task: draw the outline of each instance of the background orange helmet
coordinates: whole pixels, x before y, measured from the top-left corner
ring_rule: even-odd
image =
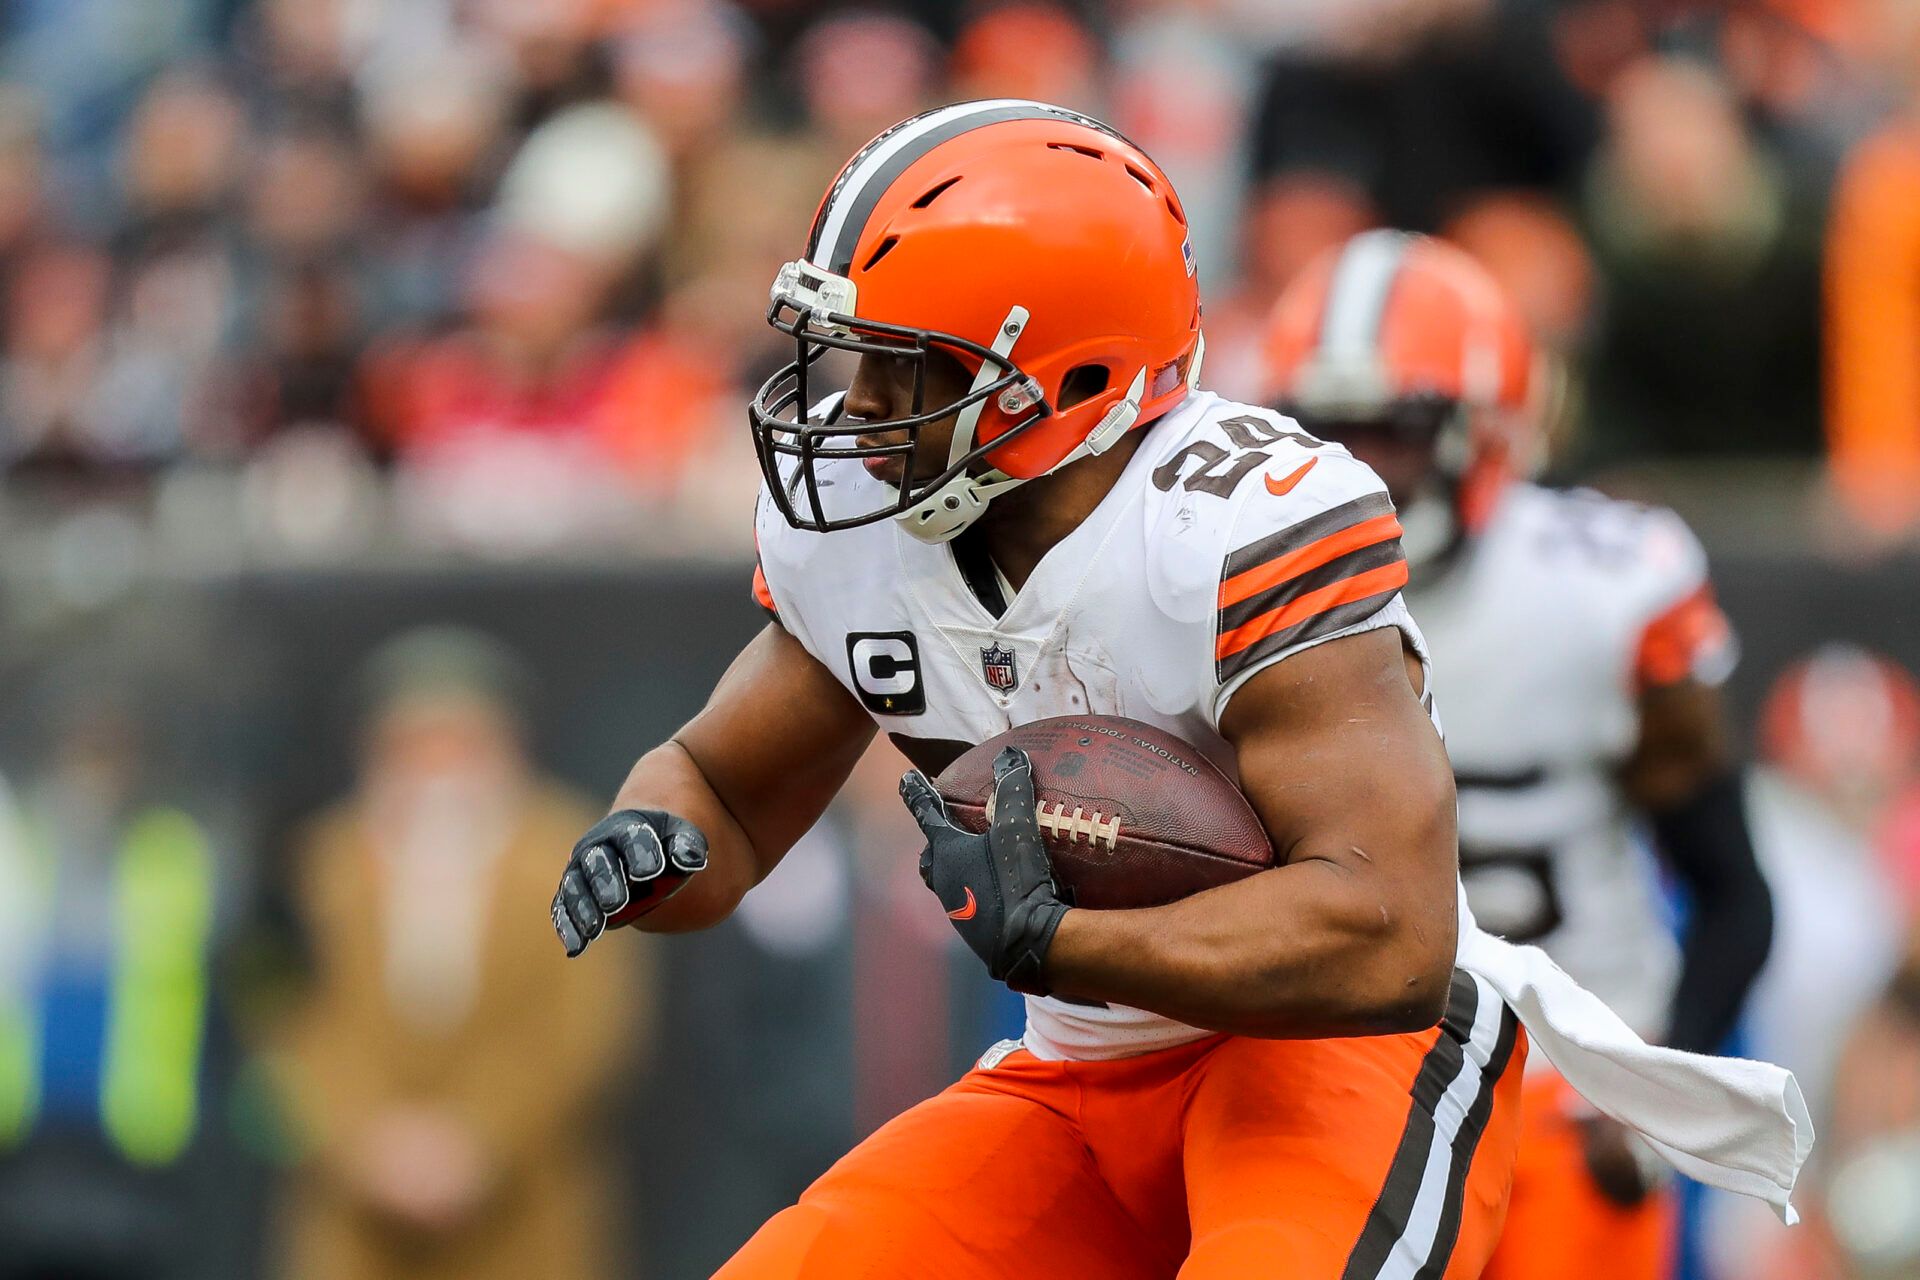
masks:
[[[945,541],[970,524],[1000,492],[1112,445],[1127,429],[1158,417],[1179,402],[1194,383],[1200,362],[1199,300],[1184,212],[1165,174],[1135,146],[1103,123],[1061,108],[1024,100],[989,100],[946,106],[900,123],[869,142],[841,170],[816,213],[804,257],[783,267],[774,285],[769,321],[798,342],[797,358],[762,385],[749,410],[763,472],[783,515],[797,527],[827,530],[898,516],[918,537]],[[914,414],[904,418],[844,424],[831,414],[810,420],[809,367],[829,348],[918,360]],[[892,500],[865,510],[847,510],[819,479],[824,464],[882,456],[904,456],[909,478]],[[953,356],[974,376],[968,394],[949,404],[922,405],[927,355],[936,349]],[[957,420],[945,471],[923,484],[911,480],[911,460],[920,429],[952,414]],[[1100,390],[1062,409],[1060,391],[1074,373],[1077,387]],[[889,435],[889,443],[858,445],[860,435]]]
[[[1450,542],[1477,527],[1506,476],[1537,467],[1543,444],[1544,368],[1515,306],[1492,275],[1460,249],[1429,237],[1385,230],[1363,233],[1311,262],[1281,296],[1268,323],[1264,355],[1271,401],[1315,432],[1365,453],[1364,435],[1392,435],[1406,448],[1430,447],[1429,488],[1440,491],[1450,509]],[[1395,493],[1403,509],[1418,499],[1412,493]]]

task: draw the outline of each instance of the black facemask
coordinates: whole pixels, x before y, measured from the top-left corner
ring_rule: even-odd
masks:
[[[968,339],[936,331],[894,325],[808,308],[788,297],[778,297],[768,311],[769,324],[796,339],[796,358],[765,381],[749,405],[749,418],[762,473],[781,515],[795,528],[823,532],[860,526],[909,512],[998,448],[1046,419],[1053,412],[1031,379],[1008,359]],[[900,418],[848,422],[835,414],[813,421],[806,416],[820,394],[808,381],[813,367],[830,349],[907,361],[913,369],[912,413]],[[912,473],[922,427],[973,409],[977,413],[996,402],[1005,414],[1026,414],[989,442],[976,444],[934,477],[918,482]],[[845,460],[859,463],[878,458],[899,458],[904,480],[889,501],[871,503],[863,509],[829,510],[835,498],[823,496],[822,465]],[[949,403],[927,406],[925,396],[929,358],[939,350],[983,371],[965,395]],[[861,435],[894,437],[882,443],[859,444]]]

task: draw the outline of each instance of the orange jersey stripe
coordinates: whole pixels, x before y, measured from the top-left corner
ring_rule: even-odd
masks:
[[[1408,568],[1403,560],[1393,564],[1367,571],[1306,594],[1219,637],[1216,647],[1216,660],[1223,660],[1277,632],[1337,606],[1403,587],[1408,580]]]
[[[1703,585],[1648,624],[1642,634],[1635,661],[1635,672],[1641,688],[1676,684],[1690,677],[1703,657],[1717,649],[1724,649],[1731,643],[1732,629],[1717,603],[1710,585]]]
[[[1223,582],[1219,590],[1219,607],[1224,608],[1358,549],[1399,537],[1402,531],[1395,514],[1388,513],[1355,524],[1247,570]]]

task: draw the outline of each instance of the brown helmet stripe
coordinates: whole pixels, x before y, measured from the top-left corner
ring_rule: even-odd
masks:
[[[1048,104],[1014,99],[960,103],[932,110],[895,125],[872,140],[842,170],[816,216],[805,257],[816,266],[839,276],[850,273],[855,249],[875,208],[899,176],[938,146],[962,134],[999,122],[1032,119],[1063,119],[1092,128],[1124,141],[1117,132],[1093,118]]]

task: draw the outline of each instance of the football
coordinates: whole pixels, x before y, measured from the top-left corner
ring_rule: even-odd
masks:
[[[1095,909],[1137,908],[1165,904],[1274,866],[1274,851],[1256,814],[1237,787],[1196,748],[1159,728],[1120,717],[1070,716],[1035,721],[977,745],[956,760],[933,781],[955,823],[973,832],[985,831],[993,785],[993,760],[1005,746],[1025,750],[1033,763],[1037,815],[1058,885],[1071,905]]]

